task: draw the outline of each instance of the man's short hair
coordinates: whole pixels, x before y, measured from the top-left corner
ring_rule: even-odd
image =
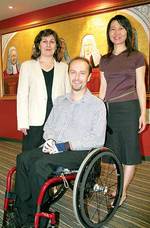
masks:
[[[92,67],[88,59],[83,57],[78,56],[74,58],[69,62],[68,67],[68,73],[70,69],[70,67],[72,63],[73,62],[77,60],[80,60],[87,63],[89,67],[89,75],[90,75],[92,71]]]

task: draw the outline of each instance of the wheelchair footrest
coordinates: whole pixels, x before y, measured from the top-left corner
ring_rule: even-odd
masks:
[[[44,218],[50,219],[49,220],[49,225],[54,226],[58,225],[59,223],[59,212],[57,211],[52,211],[54,210],[47,212],[37,212],[35,215],[34,226],[35,228],[39,228],[39,219],[43,217]]]

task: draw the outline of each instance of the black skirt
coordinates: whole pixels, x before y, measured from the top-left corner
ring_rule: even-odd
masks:
[[[140,110],[139,101],[137,100],[132,100],[130,101],[107,103],[108,110],[108,114],[107,121],[108,125],[107,130],[105,146],[113,150],[122,164],[128,165],[132,165],[136,164],[141,163],[141,156],[139,144],[139,137],[138,133],[139,129],[139,122]]]
[[[45,141],[43,138],[43,136],[44,130],[43,132],[44,125],[51,111],[53,105],[51,100],[48,100],[47,104],[46,115],[44,123],[42,126],[30,126],[30,127],[27,131],[27,136],[23,135],[22,146],[22,151],[26,151],[35,149],[36,148],[37,148],[42,145]]]

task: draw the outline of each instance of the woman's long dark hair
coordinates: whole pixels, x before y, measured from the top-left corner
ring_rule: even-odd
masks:
[[[124,27],[127,32],[127,38],[125,42],[127,49],[129,55],[134,49],[132,46],[133,35],[132,31],[132,27],[130,22],[125,16],[121,15],[117,15],[110,19],[110,20],[107,27],[107,37],[108,51],[107,55],[111,55],[114,49],[114,45],[111,40],[110,41],[109,34],[110,28],[112,21],[117,21],[120,25]]]
[[[35,36],[33,51],[31,58],[36,60],[39,56],[40,58],[41,52],[41,51],[39,47],[40,45],[40,43],[43,37],[46,37],[50,35],[54,35],[53,36],[56,42],[56,50],[53,57],[54,57],[56,61],[59,61],[58,56],[58,52],[60,51],[61,45],[60,47],[60,42],[59,38],[57,34],[54,30],[50,29],[46,29],[41,31],[40,31],[36,37]]]

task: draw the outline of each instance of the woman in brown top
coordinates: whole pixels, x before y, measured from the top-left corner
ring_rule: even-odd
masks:
[[[120,202],[120,206],[126,200],[128,187],[135,173],[135,165],[140,163],[141,160],[138,137],[138,133],[141,133],[145,129],[146,123],[146,95],[144,78],[145,80],[145,64],[143,55],[138,51],[133,49],[132,44],[132,28],[128,19],[121,15],[117,15],[108,22],[107,33],[108,53],[102,57],[100,62],[101,78],[100,98],[105,99],[108,107],[108,128],[106,140],[106,146],[114,150],[124,167],[124,181],[122,197]]]

